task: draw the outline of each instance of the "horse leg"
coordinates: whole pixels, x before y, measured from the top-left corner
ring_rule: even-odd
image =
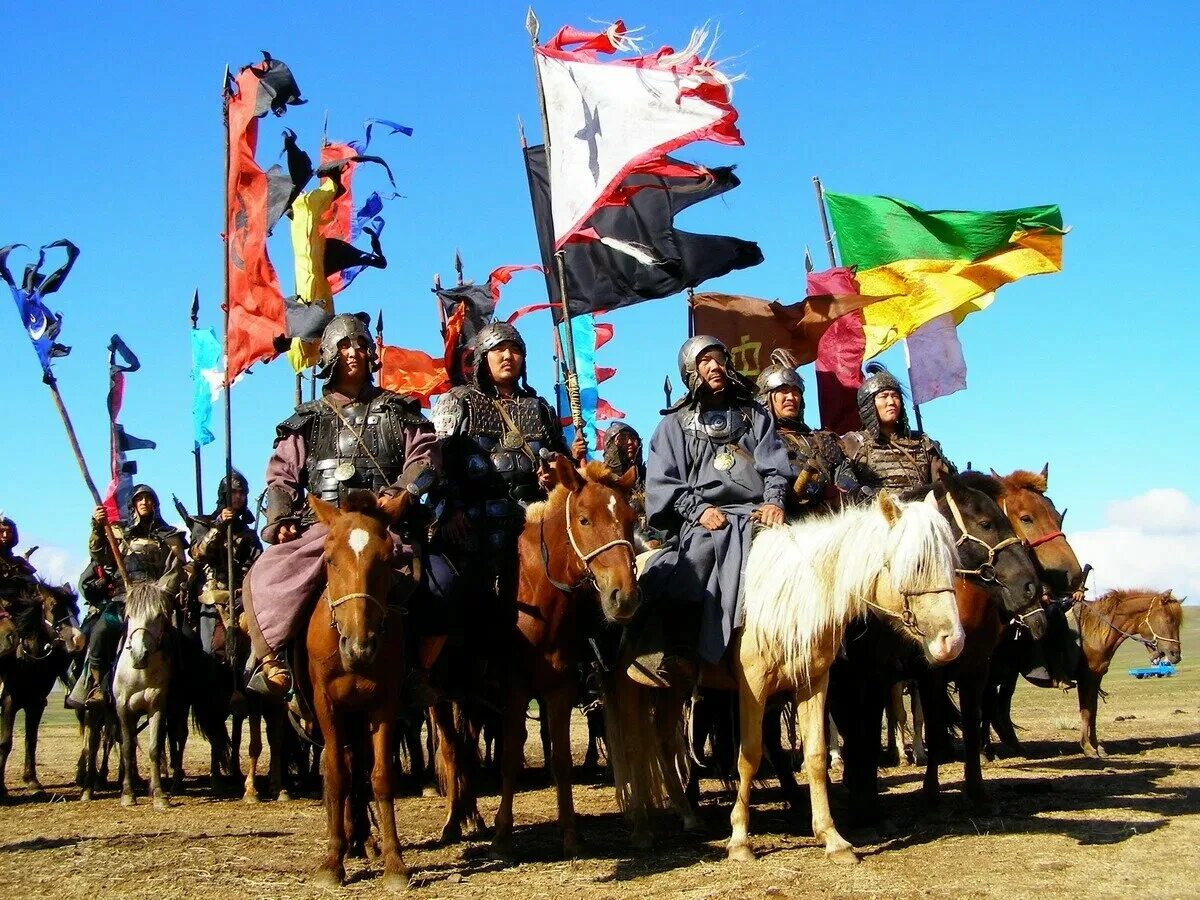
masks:
[[[256,787],[256,779],[259,761],[262,752],[261,713],[256,710],[251,712],[249,717],[248,772],[245,778],[244,787],[243,802],[250,804],[258,803],[260,799]]]
[[[964,784],[967,797],[978,814],[995,815],[999,812],[997,805],[990,799],[984,786],[981,765],[981,713],[982,697],[986,681],[986,672],[960,677],[957,681],[962,719],[962,731],[964,750]]]
[[[904,732],[906,716],[903,704],[903,683],[899,682],[891,686],[888,693],[888,701],[885,709],[887,733],[887,743],[882,762],[886,766],[899,766],[905,761]]]
[[[188,735],[188,704],[185,699],[177,705],[173,698],[174,692],[170,692],[161,714],[164,719],[172,781],[172,793],[183,794],[185,790],[184,756]]]
[[[326,855],[313,878],[318,887],[339,888],[345,880],[344,858],[349,844],[346,826],[345,805],[348,799],[350,773],[346,764],[346,756],[340,751],[343,741],[340,724],[329,700],[324,696],[320,685],[316,683],[314,702],[326,749],[322,756],[323,782],[323,799],[326,812],[328,844]]]
[[[928,736],[926,751],[926,766],[922,789],[925,802],[932,809],[940,803],[940,791],[939,768],[941,763],[946,761],[945,752],[950,743],[948,731],[949,726],[945,714],[945,682],[940,676],[927,672],[919,681],[919,693],[923,699],[923,706],[927,707],[928,713],[926,732]]]
[[[385,708],[377,711],[380,715],[371,722],[370,727],[373,752],[373,763],[371,775],[371,785],[378,812],[378,822],[381,838],[381,848],[384,865],[383,886],[391,891],[404,891],[408,885],[409,874],[403,859],[397,833],[394,803],[394,764],[392,753],[395,710]]]
[[[97,766],[97,759],[103,734],[104,711],[88,711],[83,713],[84,744],[83,755],[83,764],[84,768],[81,801],[90,801],[93,797],[93,792],[97,786],[98,777]]]
[[[827,728],[827,739],[829,750],[829,774],[842,778],[844,771],[844,764],[842,752],[842,742],[840,733],[832,715],[826,714]]]
[[[147,731],[150,761],[150,787],[153,800],[153,805],[156,810],[166,810],[169,805],[166,793],[162,787],[161,765],[164,748],[168,738],[167,712],[160,700],[158,708],[148,711],[148,724]],[[170,750],[174,754],[174,747]]]
[[[7,797],[7,789],[5,785],[5,776],[7,761],[12,747],[16,710],[15,698],[7,692],[1,692],[0,697],[0,797]]]
[[[512,854],[513,800],[516,788],[516,781],[523,765],[522,748],[526,738],[525,715],[529,699],[529,693],[513,678],[510,682],[507,699],[503,707],[499,755],[501,774],[501,797],[494,823],[493,852],[502,857],[509,858]]]
[[[919,766],[927,763],[926,719],[924,708],[919,689],[914,684],[910,683],[910,700],[912,708],[912,726],[910,740],[914,764]]]
[[[681,727],[684,707],[687,701],[685,689],[655,690],[654,713],[654,723],[657,734],[656,745],[662,755],[661,769],[668,797],[675,812],[680,816],[685,832],[695,833],[703,830],[703,825],[680,779],[680,763],[686,759],[686,740]]]
[[[23,775],[23,784],[38,793],[44,792],[37,774],[37,748],[40,725],[47,704],[45,697],[34,697],[25,709],[25,761]]]
[[[797,703],[797,722],[801,730],[812,812],[812,833],[818,840],[824,840],[827,857],[836,863],[853,864],[859,861],[850,844],[838,833],[832,817],[828,793],[827,753],[825,732],[826,704],[829,676],[826,671],[807,699]]]
[[[570,741],[570,718],[573,705],[573,690],[569,686],[559,688],[545,695],[544,725],[549,741],[550,754],[548,761],[555,781],[559,829],[562,835],[564,856],[571,859],[581,850],[577,832],[572,787],[572,769],[573,763]]]
[[[478,836],[486,831],[486,824],[478,808],[477,799],[477,786],[479,775],[479,733],[476,724],[461,706],[459,709],[459,747],[458,751],[461,822],[471,835]]]
[[[1099,681],[1090,670],[1084,669],[1078,681],[1077,690],[1081,721],[1080,742],[1083,754],[1090,758],[1105,758],[1107,754],[1099,743],[1096,733],[1096,721],[1099,692]]]
[[[732,834],[727,847],[727,858],[736,861],[752,861],[755,855],[749,843],[748,832],[751,792],[754,778],[761,763],[762,749],[762,727],[764,711],[764,701],[760,699],[743,676],[739,680],[739,706],[740,740],[738,759],[739,782],[737,796],[731,815]],[[821,767],[823,771],[825,763],[822,755]],[[806,739],[806,755],[808,750]]]
[[[782,743],[782,707],[769,705],[764,712],[763,729],[763,746],[764,752],[776,776],[786,803],[791,812],[798,812],[803,804],[802,796],[794,772],[794,763],[790,754],[784,751]]]
[[[444,792],[445,806],[445,817],[439,840],[443,843],[456,843],[462,839],[460,779],[458,754],[459,742],[452,703],[447,700],[441,700],[433,708],[433,718],[438,736],[437,745],[437,773]]]
[[[137,714],[131,709],[127,698],[118,698],[118,709],[117,714],[120,731],[120,751],[122,766],[121,780],[122,784],[121,805],[128,807],[135,805],[136,801],[135,785],[137,780]]]
[[[1012,700],[1019,675],[1015,668],[1011,672],[1006,672],[998,687],[996,715],[993,725],[1003,748],[1015,755],[1024,755],[1024,749],[1016,734],[1015,727],[1011,715]]]
[[[269,791],[280,801],[289,801],[290,797],[284,785],[286,742],[284,715],[280,709],[270,709],[264,716],[270,755],[269,778]]]

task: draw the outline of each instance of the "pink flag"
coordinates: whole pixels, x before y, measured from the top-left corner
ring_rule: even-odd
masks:
[[[947,313],[930,320],[908,336],[905,343],[912,400],[917,405],[966,389],[966,366],[961,344],[958,338],[953,314]]]
[[[817,385],[822,427],[843,434],[861,427],[857,407],[857,388],[862,382],[861,366],[865,344],[862,311],[856,311],[836,319],[820,339],[816,364]],[[807,294],[811,296],[823,294],[859,294],[859,288],[852,269],[845,267],[836,267],[820,272],[812,272],[807,275]]]

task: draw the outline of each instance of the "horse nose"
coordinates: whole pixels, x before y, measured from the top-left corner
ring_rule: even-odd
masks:
[[[928,651],[932,660],[939,663],[947,663],[957,658],[962,651],[965,641],[965,633],[960,625],[956,625],[952,630],[942,631],[928,643]]]
[[[363,638],[352,640],[343,636],[339,642],[341,653],[347,668],[358,669],[367,666],[373,661],[378,649],[378,637],[372,634]]]

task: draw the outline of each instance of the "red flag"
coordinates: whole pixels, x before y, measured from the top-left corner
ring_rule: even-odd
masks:
[[[384,389],[411,396],[420,400],[422,406],[428,408],[431,396],[448,390],[450,385],[444,360],[435,358],[423,351],[389,346],[383,346],[381,356],[380,384]]]
[[[600,398],[597,402],[595,417],[597,421],[623,419],[627,416],[625,413],[615,408],[606,400]]]
[[[500,297],[500,287],[510,282],[514,274],[521,271],[535,270],[540,272],[544,270],[540,265],[531,264],[527,265],[511,265],[501,266],[493,270],[489,275],[487,285],[491,296],[494,302],[498,302]]]
[[[865,346],[862,311],[855,311],[837,319],[822,336],[818,344],[816,372],[822,427],[843,434],[861,427],[857,406],[857,388],[862,382],[861,368]],[[852,270],[846,267],[836,267],[825,271],[809,273],[807,277],[807,290],[809,294],[858,293],[859,289]]]
[[[349,243],[351,233],[351,225],[354,215],[351,186],[357,162],[352,161],[346,163],[341,175],[341,181],[344,191],[336,196],[320,223],[320,234],[327,239],[336,239]],[[321,166],[358,155],[354,148],[344,143],[327,143],[321,148],[320,159]],[[332,295],[336,295],[346,286],[343,273],[339,271],[327,276]]]
[[[253,66],[244,67],[236,78],[236,92],[227,100],[228,144],[228,169],[226,227],[229,319],[227,343],[227,384],[255,363],[269,361],[276,356],[275,339],[287,332],[283,298],[277,275],[266,251],[268,179],[255,160],[259,119],[267,111],[258,109],[260,78],[276,61],[268,60]]]
[[[599,349],[612,339],[614,331],[612,323],[606,323],[596,322],[594,326],[596,339],[595,342],[595,349]]]

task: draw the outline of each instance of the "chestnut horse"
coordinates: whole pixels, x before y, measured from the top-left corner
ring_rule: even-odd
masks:
[[[572,761],[569,724],[576,697],[581,647],[604,626],[630,622],[640,602],[634,567],[633,535],[637,517],[629,502],[637,473],[632,468],[619,478],[598,461],[577,470],[567,458],[559,456],[553,465],[559,484],[544,503],[530,505],[518,544],[519,562],[516,623],[509,645],[506,699],[503,710],[501,765],[502,793],[495,822],[494,849],[503,856],[511,853],[514,793],[523,755],[526,712],[531,696],[536,695],[549,724],[550,762],[556,786],[558,817],[565,855],[572,856],[579,850],[572,793]]]
[[[394,584],[395,540],[389,526],[398,524],[413,496],[407,492],[386,499],[365,492],[355,492],[339,508],[310,494],[307,500],[318,521],[328,529],[324,547],[327,583],[309,618],[304,645],[294,668],[307,674],[312,696],[312,706],[323,736],[324,803],[328,829],[328,850],[317,872],[317,883],[327,887],[341,886],[345,878],[344,859],[349,849],[360,850],[370,838],[365,782],[368,773],[377,810],[386,889],[404,890],[409,880],[397,836],[393,795],[395,737],[399,713],[405,649],[402,609],[395,603],[419,581],[414,571],[408,584]]]
[[[1000,504],[1017,534],[1031,551],[1042,583],[1044,601],[1083,593],[1085,574],[1063,531],[1066,510],[1061,515],[1047,495],[1049,467],[1048,462],[1039,474],[1021,469],[1003,477],[992,471],[1001,488]],[[1026,638],[1018,634],[1001,642],[993,659],[988,685],[985,691],[983,733],[989,756],[994,752],[989,741],[990,731],[994,727],[1002,745],[1012,753],[1022,752],[1011,718],[1011,702],[1020,670],[1020,660],[1027,649]]]

